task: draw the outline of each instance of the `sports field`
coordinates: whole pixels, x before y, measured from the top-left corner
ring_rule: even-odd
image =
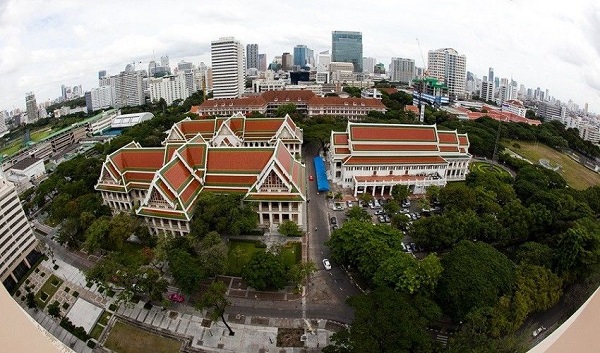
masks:
[[[540,143],[527,142],[511,140],[504,141],[504,143],[509,149],[527,159],[534,164],[539,165],[539,159],[547,159],[554,165],[559,164],[561,167],[558,172],[566,181],[569,186],[575,189],[582,190],[591,186],[600,185],[600,174],[593,171],[580,164],[571,158],[566,154],[558,151]]]

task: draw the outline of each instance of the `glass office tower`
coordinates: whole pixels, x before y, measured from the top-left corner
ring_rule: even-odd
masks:
[[[362,43],[362,32],[344,31],[332,31],[332,55],[331,62],[351,62],[354,66],[354,72],[362,73],[363,70],[362,65],[363,50]]]

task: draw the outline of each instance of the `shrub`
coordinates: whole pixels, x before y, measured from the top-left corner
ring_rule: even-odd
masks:
[[[80,295],[79,294],[76,290],[74,293],[73,291],[73,295],[72,293],[73,297],[77,297],[76,298]]]
[[[67,310],[70,306],[69,303],[65,302],[64,304],[63,302],[63,306],[62,304],[63,309]]]
[[[61,320],[60,325],[62,327],[71,333],[78,338],[83,341],[85,341],[90,338],[89,337],[86,332],[84,328],[80,326],[76,327],[67,317],[63,317]]]
[[[113,296],[114,298],[115,292],[113,290],[109,289],[106,294],[107,296],[112,298]]]
[[[114,312],[115,310],[116,312],[117,306],[116,304],[115,304],[110,304],[109,306],[109,310]]]
[[[15,296],[18,297],[22,296],[21,295],[21,291],[19,290],[18,290],[15,292]]]
[[[48,299],[49,295],[45,292],[41,292],[40,295],[40,299],[43,303],[44,302]]]
[[[64,289],[65,293],[69,293],[70,292],[70,288],[69,287],[65,287]]]
[[[89,347],[93,349],[96,347],[96,342],[92,341],[93,340],[88,340],[86,344]]]
[[[58,265],[54,265],[53,268],[55,270],[56,270],[60,267]]]

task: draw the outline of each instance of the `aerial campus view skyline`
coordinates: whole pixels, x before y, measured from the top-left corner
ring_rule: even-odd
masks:
[[[284,2],[274,9],[267,3],[256,2],[251,5],[233,1],[217,7],[199,7],[191,3],[180,3],[168,9],[168,17],[160,11],[146,11],[160,7],[159,3],[130,4],[113,4],[109,2],[82,7],[70,2],[40,2],[36,14],[31,14],[22,2],[10,1],[0,4],[0,71],[4,83],[0,89],[0,109],[24,108],[25,92],[33,92],[40,103],[60,96],[60,85],[82,85],[86,91],[98,85],[97,72],[104,69],[110,74],[117,74],[129,63],[138,63],[140,68],[146,68],[148,62],[166,54],[170,56],[172,65],[181,60],[210,65],[210,42],[224,36],[233,36],[244,44],[258,43],[260,53],[266,53],[268,62],[299,44],[306,44],[316,53],[331,49],[331,31],[348,30],[363,32],[363,56],[372,57],[387,67],[392,57],[406,57],[414,60],[417,67],[427,66],[427,51],[450,46],[467,57],[467,69],[481,79],[492,66],[497,77],[512,79],[534,90],[538,87],[566,104],[570,99],[582,109],[586,102],[593,113],[600,104],[600,70],[595,65],[600,51],[594,38],[599,8],[592,2],[577,1],[566,8],[541,2],[509,1],[495,1],[484,5],[477,2],[433,2],[414,7],[384,1],[378,9],[367,8],[359,2],[351,2],[342,7],[314,2],[297,6]],[[266,10],[275,12],[275,18],[263,18]]]

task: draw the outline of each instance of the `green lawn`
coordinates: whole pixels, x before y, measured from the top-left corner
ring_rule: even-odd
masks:
[[[116,352],[123,353],[145,353],[149,352],[158,353],[176,353],[180,351],[182,344],[180,341],[170,338],[165,337],[143,330],[120,321],[117,321],[112,328],[104,346]]]
[[[39,308],[43,309],[50,301],[60,286],[64,281],[52,274],[37,293],[36,292],[35,299]],[[47,294],[46,300],[42,300],[43,293]],[[58,283],[54,286],[53,283]]]
[[[566,181],[569,186],[575,189],[582,190],[600,184],[600,175],[575,161],[565,154],[540,143],[527,142],[511,140],[509,141],[503,141],[504,145],[514,152],[527,159],[534,164],[539,165],[539,160],[543,158],[547,159],[554,165],[559,164],[561,167],[558,172]]]
[[[52,133],[52,130],[49,128],[45,128],[47,129],[38,130],[33,132],[32,131],[30,135],[31,141],[37,142],[48,136]]]
[[[283,247],[281,254],[283,260],[286,265],[291,266],[300,262],[301,262],[302,252],[301,242],[292,242]]]
[[[0,151],[0,155],[5,155],[10,156],[18,152],[21,148],[21,146],[22,140],[18,140],[13,142],[8,146],[4,148]]]

